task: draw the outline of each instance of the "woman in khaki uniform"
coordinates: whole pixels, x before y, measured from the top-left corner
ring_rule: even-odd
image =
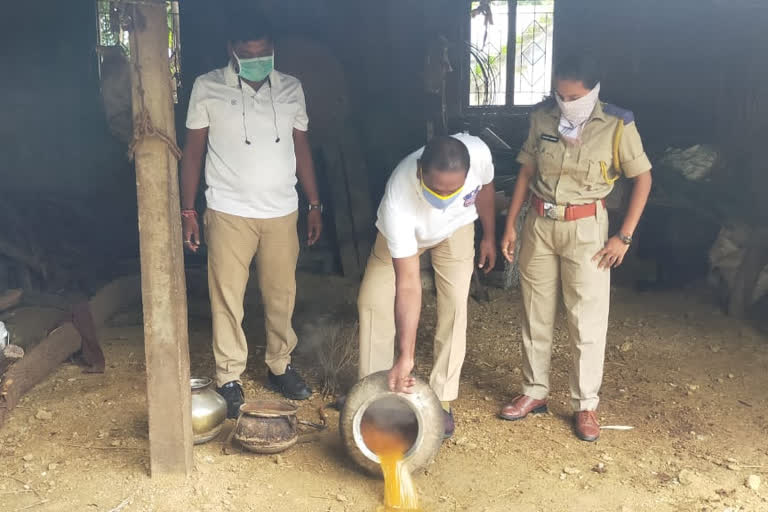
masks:
[[[546,411],[554,322],[561,289],[572,346],[572,366],[570,386],[576,433],[581,440],[594,441],[599,437],[600,429],[595,411],[602,380],[609,306],[610,270],[622,264],[651,189],[651,165],[645,153],[631,112],[599,101],[600,84],[596,66],[588,59],[572,57],[560,62],[555,71],[555,94],[535,108],[531,115],[529,135],[518,158],[521,168],[510,207],[502,248],[505,258],[512,263],[516,238],[516,220],[524,202],[530,195],[531,209],[523,226],[519,262],[524,313],[523,327],[523,390],[499,414],[505,420],[520,420],[532,412]],[[634,182],[628,209],[620,230],[609,237],[605,199],[620,173]]]

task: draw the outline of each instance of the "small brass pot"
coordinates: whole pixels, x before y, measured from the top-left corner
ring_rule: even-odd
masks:
[[[296,444],[298,438],[297,419],[297,407],[287,402],[276,400],[256,400],[244,403],[240,408],[240,414],[234,429],[233,439],[248,451],[264,454],[273,454],[281,452]]]
[[[214,439],[219,433],[226,418],[227,406],[225,399],[218,394],[213,388],[213,381],[209,378],[190,378],[191,390],[191,409],[193,436],[193,444],[200,444]]]

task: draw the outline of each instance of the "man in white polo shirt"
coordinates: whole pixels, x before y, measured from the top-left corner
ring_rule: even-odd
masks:
[[[474,224],[479,215],[483,230],[478,266],[488,273],[495,265],[494,170],[490,150],[479,138],[465,134],[435,137],[424,147],[407,156],[393,172],[378,210],[377,226],[379,233],[367,265],[358,300],[360,328],[359,378],[378,371],[389,370],[389,386],[392,391],[411,393],[414,381],[411,375],[414,364],[414,352],[421,307],[421,282],[419,256],[426,251],[430,251],[437,292],[437,322],[434,344],[434,362],[429,383],[445,408],[445,436],[450,437],[455,429],[450,403],[458,397],[459,379],[466,348],[467,305],[474,260]],[[394,361],[395,339],[400,356]]]
[[[205,232],[208,249],[208,275],[213,327],[213,346],[216,363],[217,390],[228,402],[228,417],[236,417],[244,399],[240,378],[245,369],[248,351],[246,338],[242,328],[244,296],[251,263],[254,257],[265,315],[268,385],[290,399],[305,399],[312,393],[291,364],[291,354],[298,341],[292,325],[296,286],[295,272],[299,249],[297,232],[298,198],[295,186],[298,179],[309,201],[308,242],[311,246],[319,238],[322,226],[321,209],[307,134],[308,122],[302,86],[297,79],[273,69],[274,56],[271,27],[264,17],[241,13],[231,19],[228,48],[230,61],[228,65],[199,77],[194,83],[186,123],[188,129],[181,170],[183,232],[185,247],[196,252],[200,243],[200,232],[194,204],[200,180],[203,157],[206,150],[205,171],[207,210],[205,214]]]

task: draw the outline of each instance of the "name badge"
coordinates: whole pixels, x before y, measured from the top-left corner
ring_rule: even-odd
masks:
[[[547,134],[542,134],[541,137],[541,139],[546,141],[553,142],[559,142],[559,137]]]

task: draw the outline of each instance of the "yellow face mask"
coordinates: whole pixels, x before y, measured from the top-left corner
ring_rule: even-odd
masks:
[[[447,209],[452,204],[462,191],[463,187],[461,187],[454,192],[448,195],[442,195],[432,190],[424,183],[422,171],[420,170],[419,175],[422,192],[423,195],[429,204],[435,208],[443,210]]]

